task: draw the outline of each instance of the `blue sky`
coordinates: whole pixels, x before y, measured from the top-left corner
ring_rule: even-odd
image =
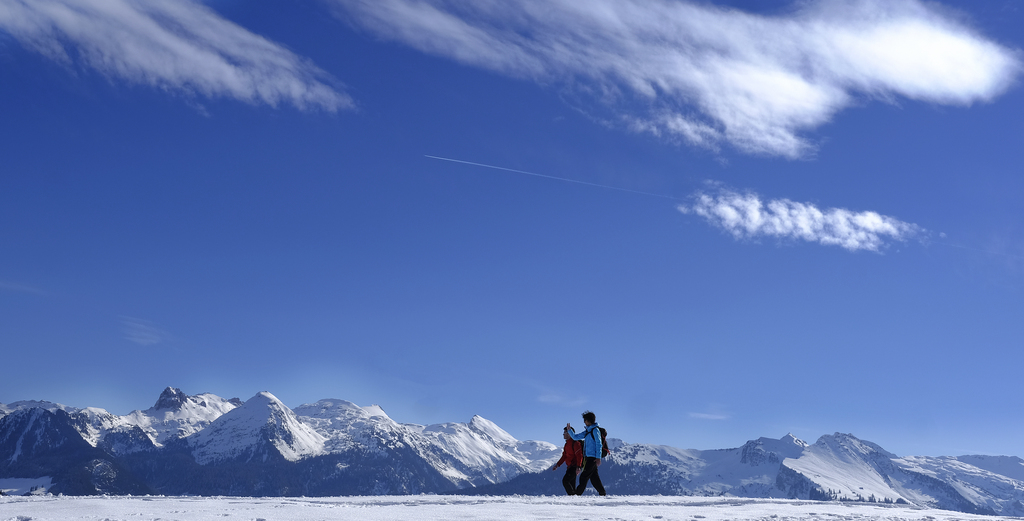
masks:
[[[823,434],[846,431],[901,455],[1024,454],[1020,369],[1024,363],[1024,90],[1024,7],[1015,1],[635,2],[282,1],[0,0],[0,343],[4,350],[0,402],[41,399],[121,413],[150,407],[165,386],[246,399],[266,389],[293,407],[327,397],[380,405],[397,421],[426,424],[485,416],[521,439],[559,441],[561,426],[591,408],[614,438],[688,448],[730,448],[761,436],[795,435],[812,442]]]

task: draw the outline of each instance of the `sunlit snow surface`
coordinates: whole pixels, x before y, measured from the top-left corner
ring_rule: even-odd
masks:
[[[562,519],[613,520],[669,520],[706,521],[761,520],[767,521],[804,520],[852,521],[859,520],[920,520],[924,521],[1021,519],[965,514],[951,511],[880,505],[876,504],[753,499],[646,496],[573,497],[557,496],[508,496],[474,497],[425,495],[324,498],[149,497],[0,497],[0,521],[97,520],[167,521],[284,520],[423,520],[428,521],[513,519],[519,521]]]

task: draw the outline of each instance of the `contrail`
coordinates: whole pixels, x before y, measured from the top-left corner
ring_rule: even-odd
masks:
[[[584,185],[634,194],[655,197],[677,201],[683,201],[683,198],[649,192],[635,190],[614,186],[543,174],[510,168],[463,160],[430,155],[424,155],[424,157],[437,160],[450,162],[526,175]],[[1024,260],[1024,256],[1003,252],[999,252],[944,242],[934,241],[926,241],[931,243],[948,247],[1000,256],[1017,260]]]
[[[989,250],[945,242],[937,242],[936,240],[935,244],[943,245],[949,247],[972,251],[983,253],[995,256],[999,256],[1006,257],[1017,260],[1024,260],[1024,256],[1019,255],[1012,253]]]
[[[573,183],[602,188],[642,195],[662,198],[674,200],[682,200],[679,198],[666,195],[634,190],[618,187],[559,177],[514,169],[474,162],[442,157],[430,155],[425,155],[425,157],[433,159],[457,163],[505,171]]]

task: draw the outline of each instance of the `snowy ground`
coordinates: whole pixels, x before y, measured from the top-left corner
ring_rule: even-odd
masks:
[[[91,520],[171,521],[290,520],[361,520],[374,521],[411,520],[432,521],[512,519],[518,521],[547,520],[671,520],[704,521],[762,520],[766,521],[811,520],[845,521],[868,520],[920,520],[925,521],[1022,519],[963,514],[949,511],[851,503],[723,498],[666,497],[661,496],[557,497],[497,496],[489,497],[441,496],[430,495],[322,498],[148,497],[0,497],[0,521]]]

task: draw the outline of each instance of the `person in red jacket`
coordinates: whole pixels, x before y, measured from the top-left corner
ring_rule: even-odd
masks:
[[[573,440],[569,432],[571,428],[567,427],[563,429],[563,437],[566,441],[563,450],[562,456],[558,461],[550,470],[554,471],[564,462],[567,467],[562,483],[568,495],[575,495],[576,482],[577,476],[581,471],[581,467],[584,459],[583,452],[583,443],[579,441]]]

